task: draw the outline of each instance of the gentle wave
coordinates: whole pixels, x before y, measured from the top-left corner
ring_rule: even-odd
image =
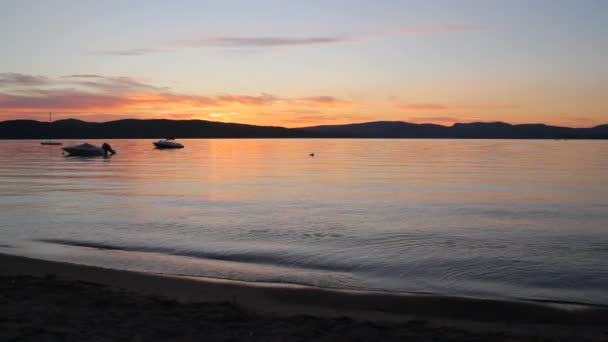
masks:
[[[115,140],[110,143],[119,153],[111,158],[66,158],[58,148],[39,145],[39,141],[3,141],[0,157],[0,240],[11,253],[132,270],[254,281],[273,281],[334,287],[476,296],[522,298],[608,304],[608,143],[603,141],[419,140],[356,140],[324,139],[194,140],[185,140],[186,149],[178,151],[155,151],[150,140]]]
[[[87,247],[101,249],[140,252],[147,252],[171,255],[192,257],[196,258],[238,262],[242,263],[261,264],[316,270],[343,272],[349,272],[354,269],[354,265],[347,263],[332,262],[316,263],[311,261],[309,256],[303,255],[298,255],[293,252],[251,252],[244,253],[235,251],[226,252],[176,249],[157,246],[153,247],[138,245],[116,245],[112,244],[88,241],[57,239],[40,239],[36,241],[71,246]]]

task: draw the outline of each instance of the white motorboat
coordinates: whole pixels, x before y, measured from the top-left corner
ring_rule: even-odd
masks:
[[[62,149],[70,155],[75,156],[107,156],[109,152],[111,155],[116,153],[109,144],[105,143],[100,147],[86,143],[85,144],[63,147]]]
[[[172,149],[185,148],[182,144],[175,142],[173,138],[166,138],[168,139],[163,139],[152,143],[159,149]]]

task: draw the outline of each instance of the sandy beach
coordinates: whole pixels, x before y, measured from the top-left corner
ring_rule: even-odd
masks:
[[[331,290],[309,287],[272,284],[255,284],[231,281],[169,277],[40,260],[0,254],[1,302],[0,339],[5,340],[150,340],[195,340],[203,338],[213,340],[402,340],[406,339],[459,341],[478,340],[504,341],[549,339],[560,340],[605,340],[608,336],[608,308],[599,306],[549,305],[538,303],[501,301],[426,295],[409,295]]]

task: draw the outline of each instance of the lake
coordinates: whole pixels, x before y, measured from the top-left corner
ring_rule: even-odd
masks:
[[[424,293],[491,298],[582,302],[608,305],[608,141],[498,140],[215,139],[182,140],[183,150],[155,150],[151,140],[107,140],[119,154],[106,158],[65,157],[58,146],[41,146],[38,141],[0,141],[0,252],[39,258],[162,274],[317,286],[332,288]],[[64,141],[64,145],[83,141]]]

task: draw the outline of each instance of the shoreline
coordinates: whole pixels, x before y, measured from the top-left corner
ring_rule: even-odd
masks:
[[[448,327],[479,332],[508,332],[528,336],[532,334],[553,337],[573,336],[594,339],[606,338],[608,323],[608,306],[554,305],[542,303],[480,299],[418,294],[401,294],[315,288],[306,286],[262,283],[249,283],[227,280],[157,275],[36,259],[0,253],[0,276],[11,277],[28,276],[84,284],[97,284],[136,295],[161,297],[183,303],[231,303],[254,315],[287,317],[299,315],[307,315],[321,319],[335,319],[343,317],[361,321],[370,321],[391,324],[416,321],[438,327]]]
[[[534,138],[526,137],[522,138],[516,137],[426,137],[180,137],[179,140],[299,140],[320,140],[324,139],[333,140],[460,140],[466,141],[501,140],[506,140],[521,141],[525,140],[534,141],[566,141],[570,140],[575,141],[607,141],[608,137],[578,137],[562,138],[540,137]],[[88,137],[76,138],[54,138],[51,140],[65,140],[72,141],[95,140],[146,140],[155,141],[161,139],[160,137],[152,138],[124,137],[105,138],[101,137],[87,138]],[[48,138],[12,138],[0,137],[0,141],[30,141],[35,142],[46,141]]]

